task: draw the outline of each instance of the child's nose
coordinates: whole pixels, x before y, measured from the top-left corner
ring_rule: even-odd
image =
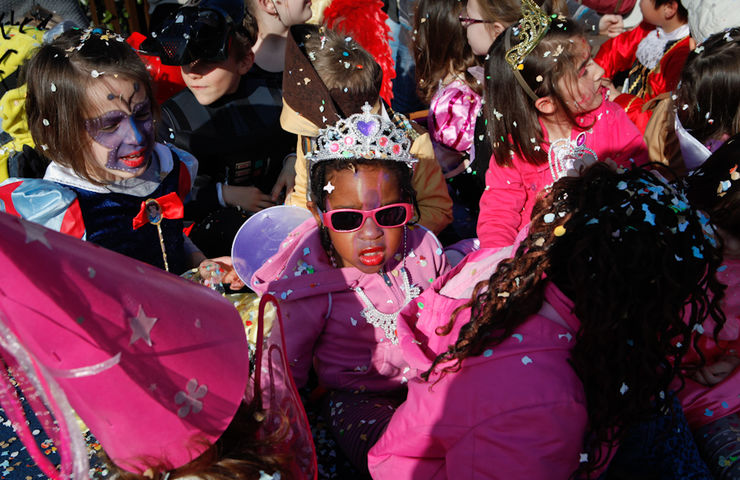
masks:
[[[125,138],[132,144],[142,144],[145,138],[144,134],[141,130],[136,124],[133,117],[129,117],[125,123],[124,128],[126,129],[125,134]]]
[[[361,227],[359,232],[362,238],[373,239],[380,237],[383,233],[383,229],[377,225],[373,217],[368,217],[365,221]]]
[[[594,74],[594,81],[600,81],[602,78],[605,72],[604,68],[601,67],[601,66],[594,62],[593,64]]]

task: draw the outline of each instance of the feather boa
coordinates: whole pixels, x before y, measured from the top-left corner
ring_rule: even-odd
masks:
[[[393,96],[392,91],[392,81],[396,76],[393,59],[389,42],[389,28],[386,23],[388,16],[382,9],[383,4],[382,0],[368,0],[364,1],[350,0],[332,0],[323,13],[323,21],[327,27],[352,37],[375,58],[383,72],[383,78],[380,95],[389,105]]]

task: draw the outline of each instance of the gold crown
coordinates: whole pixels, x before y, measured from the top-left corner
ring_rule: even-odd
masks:
[[[516,38],[520,40],[519,43],[507,51],[505,57],[507,62],[515,69],[521,69],[521,65],[526,57],[539,43],[549,29],[552,18],[543,11],[533,0],[521,0],[522,17],[517,26],[512,27],[512,32]]]

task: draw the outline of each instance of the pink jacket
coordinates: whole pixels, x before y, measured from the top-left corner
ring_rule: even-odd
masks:
[[[709,387],[686,378],[684,390],[677,392],[691,429],[696,429],[730,414],[740,411],[740,367],[736,367],[734,371],[720,383]],[[719,281],[728,286],[721,304],[726,317],[726,322],[719,336],[719,345],[715,342],[713,337],[714,321],[705,320],[699,343],[709,365],[724,354],[740,356],[740,313],[740,259],[727,259],[717,274]],[[691,357],[687,356],[686,360],[690,361],[699,357],[695,355]]]
[[[486,175],[486,188],[481,198],[477,231],[482,247],[500,247],[512,244],[519,230],[528,223],[539,192],[552,183],[553,179],[548,163],[533,165],[514,155],[512,167],[500,167],[492,156]],[[586,137],[585,145],[593,150],[600,161],[611,159],[621,166],[629,166],[632,159],[637,164],[645,164],[648,160],[648,153],[641,134],[619,105],[604,100],[599,108],[578,118],[579,123],[586,125],[593,123],[593,127],[585,132]],[[575,140],[580,131],[575,129],[571,133],[571,139]],[[548,146],[544,144],[540,147],[547,150]],[[547,134],[543,124],[546,142]]]
[[[546,290],[546,302],[540,312],[526,321],[510,339],[478,356],[465,359],[460,371],[448,374],[441,379],[435,373],[428,383],[417,379],[410,380],[407,400],[395,413],[385,433],[370,451],[368,465],[375,480],[438,479],[566,479],[578,468],[587,419],[584,390],[580,381],[567,362],[579,323],[571,313],[571,302],[552,285]],[[462,312],[451,333],[443,337],[437,335],[434,330],[448,321],[453,310],[468,301],[475,283],[488,278],[500,259],[509,257],[510,247],[498,251],[484,249],[470,255],[448,275],[439,279],[419,298],[403,310],[397,326],[404,355],[412,368],[425,372],[435,357],[457,338],[461,326],[469,320],[469,309]]]
[[[312,362],[322,384],[331,389],[385,391],[400,388],[413,374],[402,356],[400,346],[391,342],[382,330],[367,323],[360,312],[366,307],[353,288],[361,287],[377,309],[385,313],[392,313],[403,307],[404,295],[400,270],[405,264],[411,284],[426,290],[432,281],[450,269],[437,238],[423,227],[410,225],[408,231],[405,263],[401,251],[384,266],[391,287],[380,274],[365,274],[352,267],[338,268],[332,266],[322,246],[316,222],[313,218],[306,221],[290,234],[279,250],[253,277],[258,283],[253,287],[258,294],[271,293],[279,299],[283,320],[287,356],[297,387],[305,385]]]

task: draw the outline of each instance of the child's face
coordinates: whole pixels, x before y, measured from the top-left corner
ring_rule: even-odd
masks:
[[[575,77],[563,76],[558,82],[558,87],[568,108],[573,114],[577,114],[589,112],[599,107],[603,101],[603,97],[601,80],[605,70],[592,60],[590,47],[584,37],[573,37],[576,50],[575,55],[579,60]]]
[[[236,92],[241,78],[251,68],[253,61],[253,55],[251,50],[244,59],[237,59],[233,47],[227,60],[220,62],[209,62],[205,60],[199,60],[181,67],[183,81],[201,105],[209,105],[225,95]]]
[[[370,210],[383,206],[401,202],[401,190],[395,175],[383,168],[374,166],[360,165],[355,171],[347,170],[334,171],[327,175],[327,183],[334,187],[327,196],[325,211],[343,208]],[[352,266],[365,273],[377,273],[389,259],[398,252],[403,236],[403,227],[387,228],[380,228],[372,218],[367,218],[359,230],[351,232],[336,232],[329,228],[329,234],[334,248],[339,256],[344,267]],[[315,209],[313,209],[317,221],[321,221]]]
[[[273,4],[281,22],[287,27],[294,25],[305,23],[312,17],[311,4],[311,0],[273,0]]]
[[[486,55],[489,49],[496,37],[490,24],[482,23],[475,23],[466,27],[467,41],[475,55]],[[483,19],[481,9],[478,0],[468,0],[466,8],[462,11],[461,16],[479,20]]]
[[[148,97],[145,88],[137,82],[121,78],[104,78],[94,84],[88,93],[92,111],[85,124],[90,140],[94,174],[99,180],[113,181],[136,177],[142,174],[147,167],[154,144],[153,118],[151,107],[151,101]]]
[[[640,0],[639,6],[642,13],[643,19],[644,21],[653,25],[662,26],[665,20],[663,12],[665,4],[658,7],[655,6],[654,0]]]

